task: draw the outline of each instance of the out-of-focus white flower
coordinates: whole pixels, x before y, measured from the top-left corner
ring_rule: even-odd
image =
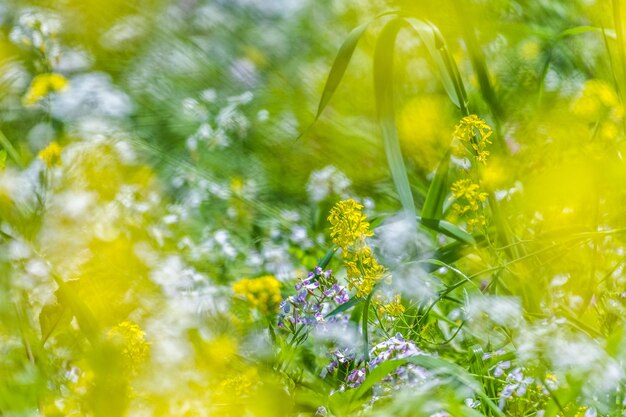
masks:
[[[322,201],[331,195],[335,195],[343,199],[349,197],[349,188],[351,185],[351,181],[347,178],[345,174],[332,165],[329,165],[320,170],[313,171],[310,176],[306,186],[307,192],[311,201],[316,202],[316,203]]]
[[[123,92],[114,86],[108,74],[94,72],[75,76],[70,79],[69,88],[62,94],[55,96],[51,103],[51,110],[54,117],[69,122],[88,116],[101,116],[113,118],[122,118],[128,116],[133,110],[133,104],[130,98]]]

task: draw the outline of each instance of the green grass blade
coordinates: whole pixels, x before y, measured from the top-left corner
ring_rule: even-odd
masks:
[[[65,302],[76,319],[80,328],[87,338],[92,344],[98,341],[100,333],[100,328],[98,322],[89,308],[74,291],[72,287],[56,274],[53,274],[53,278],[59,287],[58,292],[64,304]]]
[[[23,167],[23,163],[21,158],[19,154],[8,139],[0,129],[0,145],[7,153],[11,158],[19,167]]]
[[[446,376],[450,377],[460,386],[466,387],[473,391],[490,410],[492,414],[500,417],[504,417],[503,413],[491,399],[485,395],[481,385],[464,369],[459,366],[445,360],[429,356],[417,356],[384,362],[371,371],[363,383],[358,387],[353,395],[353,401],[360,399],[377,383],[390,373],[399,367],[408,364],[413,364],[425,368],[436,376]]]
[[[422,226],[433,231],[443,234],[460,242],[472,245],[476,244],[475,238],[470,234],[458,226],[447,221],[435,219],[427,219],[417,216],[417,219]]]
[[[448,193],[447,182],[449,167],[449,154],[447,152],[439,164],[434,177],[431,183],[424,203],[422,208],[421,215],[422,219],[443,219],[443,207]]]
[[[437,68],[436,72],[443,85],[444,89],[451,100],[457,107],[462,108],[462,101],[460,101],[454,81],[443,58],[441,51],[438,46],[436,34],[433,26],[417,18],[406,18],[406,20],[409,24],[418,34],[420,38],[426,47],[430,56]]]
[[[558,40],[566,37],[593,32],[597,32],[604,33],[609,37],[616,39],[616,34],[614,31],[606,30],[596,26],[575,26],[577,27],[570,28],[563,31],[558,34],[556,39]]]
[[[403,20],[395,18],[386,24],[378,38],[375,49],[373,70],[374,74],[374,86],[378,118],[382,131],[385,150],[392,177],[404,211],[414,223],[416,211],[405,165],[403,160],[395,122],[395,116],[393,86],[393,62],[396,37],[403,24]]]
[[[624,39],[624,31],[622,23],[622,16],[621,5],[620,0],[612,0],[613,10],[613,15],[618,49],[617,47],[620,65],[621,73],[617,78],[621,87],[622,92],[625,87],[624,84],[624,77],[626,77],[626,59],[624,50],[626,41]]]
[[[340,305],[333,310],[324,317],[327,318],[332,317],[343,312],[356,305],[364,299],[353,296],[345,303]]]
[[[357,45],[361,37],[368,27],[371,22],[367,22],[352,30],[341,46],[335,58],[334,62],[327,78],[319,104],[315,118],[316,121],[324,110],[335,92],[343,77]]]
[[[369,313],[371,300],[374,293],[373,290],[366,299],[363,307],[362,322],[363,350],[363,356],[365,361],[368,362],[370,358],[369,357],[369,335],[368,331]]]
[[[329,249],[319,263],[318,266],[323,269],[327,267],[337,250],[337,247],[333,246],[333,247]]]

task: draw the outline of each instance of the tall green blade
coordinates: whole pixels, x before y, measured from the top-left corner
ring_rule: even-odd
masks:
[[[338,52],[326,81],[315,118],[317,120],[328,104],[341,81],[350,62],[355,49],[361,37],[371,22],[367,22],[352,30],[341,46]]]
[[[20,167],[23,167],[23,163],[21,158],[19,154],[8,139],[0,129],[0,145],[17,165]]]
[[[446,92],[450,99],[457,107],[462,108],[462,102],[459,98],[453,77],[454,75],[450,73],[442,54],[442,50],[438,45],[439,42],[434,27],[421,20],[414,18],[407,18],[405,19],[414,30],[415,30],[426,47],[431,58],[437,68],[437,75],[441,81]]]
[[[421,216],[423,220],[428,219],[443,219],[443,207],[448,193],[447,184],[450,157],[448,151],[439,164],[434,177],[431,183],[421,212]]]
[[[395,18],[387,23],[380,34],[375,47],[373,68],[374,76],[374,87],[378,119],[382,131],[384,146],[393,181],[404,211],[410,220],[415,223],[415,207],[406,169],[403,159],[395,122],[395,116],[393,86],[393,62],[396,37],[405,22],[401,19]]]
[[[452,378],[455,383],[461,387],[468,388],[475,393],[490,410],[492,414],[500,417],[504,417],[503,413],[491,399],[485,394],[480,383],[473,378],[466,370],[457,365],[439,358],[425,356],[416,356],[384,362],[371,371],[364,381],[355,392],[353,396],[353,401],[363,397],[372,387],[390,373],[399,367],[408,364],[414,364],[426,369],[435,375],[446,376]]]

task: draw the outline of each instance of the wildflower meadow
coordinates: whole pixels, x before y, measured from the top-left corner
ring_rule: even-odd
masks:
[[[626,2],[611,0],[0,0],[0,417],[272,417],[277,416],[378,417],[626,417]]]

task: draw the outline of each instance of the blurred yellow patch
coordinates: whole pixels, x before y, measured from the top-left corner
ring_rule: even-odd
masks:
[[[588,80],[585,83],[581,93],[577,100],[573,102],[572,109],[576,115],[587,119],[594,120],[599,118],[608,116],[615,119],[619,119],[623,116],[624,110],[613,88],[603,81],[599,80]]]
[[[541,213],[545,222],[555,229],[576,224],[585,224],[591,217],[593,206],[592,202],[598,200],[596,184],[599,166],[587,160],[577,160],[573,159],[543,170],[530,177],[524,185],[524,203],[530,212],[537,211]]]
[[[248,395],[252,389],[259,381],[259,376],[256,368],[251,367],[233,376],[222,381],[219,388],[219,392],[232,400],[233,399],[244,397]]]
[[[108,333],[108,337],[112,340],[118,342],[122,347],[122,353],[132,374],[137,373],[139,366],[145,362],[149,355],[150,345],[145,338],[145,332],[136,324],[126,320],[113,327]]]
[[[251,279],[245,278],[237,282],[233,286],[233,290],[235,294],[246,300],[251,307],[264,314],[273,313],[277,311],[279,304],[282,299],[280,292],[280,282],[274,276],[269,275]]]
[[[541,51],[540,45],[536,41],[530,40],[523,43],[520,48],[520,55],[524,60],[529,61],[533,61],[538,58]]]
[[[451,119],[449,105],[441,95],[420,95],[409,100],[399,113],[398,126],[400,137],[409,157],[413,159],[420,167],[427,171],[431,171],[438,163],[442,155],[441,150],[448,145],[451,134]]]
[[[40,74],[33,79],[28,90],[22,100],[23,106],[32,106],[51,93],[62,91],[67,88],[68,80],[62,75],[55,73],[47,73],[45,74]]]
[[[45,164],[48,169],[59,166],[61,166],[61,159],[62,147],[56,141],[52,141],[47,147],[43,149],[39,152],[38,157]]]
[[[492,158],[488,164],[482,168],[480,172],[481,178],[481,184],[485,189],[490,190],[495,190],[504,186],[508,179],[507,169],[505,167],[502,160],[499,158]]]
[[[212,365],[218,368],[222,368],[230,364],[235,357],[237,353],[238,348],[236,340],[226,335],[224,335],[216,338],[207,344],[206,351]]]

